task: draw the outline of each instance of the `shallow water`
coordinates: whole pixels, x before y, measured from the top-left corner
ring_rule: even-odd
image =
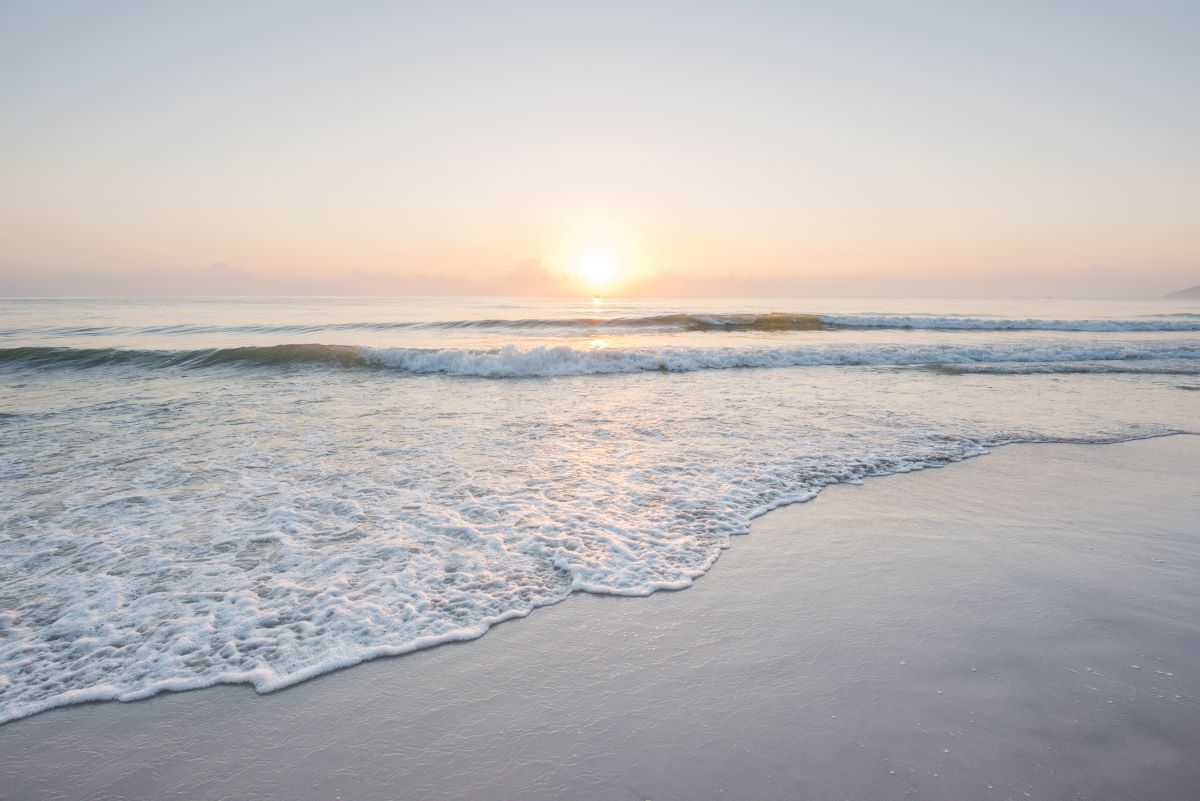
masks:
[[[808,498],[829,483],[953,462],[1012,441],[1104,442],[1200,429],[1200,379],[1200,307],[1165,303],[918,301],[581,301],[501,299],[256,299],[248,300],[3,300],[0,311],[0,722],[86,699],[142,697],[160,691],[244,680],[265,691],[368,658],[480,635],[491,625],[581,590],[632,595],[688,586],[764,510]]]

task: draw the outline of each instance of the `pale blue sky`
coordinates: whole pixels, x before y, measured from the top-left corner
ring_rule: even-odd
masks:
[[[2,1],[0,9],[0,294],[557,292],[577,290],[564,278],[577,251],[598,245],[618,254],[623,288],[638,292],[995,295],[1156,295],[1200,279],[1200,2],[629,3],[502,2],[478,3],[79,3]]]

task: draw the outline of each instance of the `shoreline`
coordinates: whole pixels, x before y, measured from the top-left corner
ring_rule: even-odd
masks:
[[[1013,528],[1026,534],[1045,528],[1074,541],[1086,535],[1063,517],[1064,506],[1079,515],[1096,514],[1095,506],[1107,502],[1105,497],[1094,497],[1096,485],[1127,483],[1137,490],[1124,505],[1094,519],[1092,527],[1105,525],[1130,506],[1137,508],[1126,526],[1146,526],[1172,541],[1186,544],[1171,553],[1194,579],[1200,562],[1195,534],[1187,541],[1188,513],[1194,522],[1197,500],[1188,478],[1200,469],[1196,436],[1168,435],[1112,444],[1098,450],[1089,445],[1050,443],[1019,443],[994,448],[991,460],[966,459],[961,471],[922,470],[892,475],[893,481],[827,486],[814,500],[779,507],[753,520],[752,536],[720,555],[722,570],[710,570],[686,592],[657,592],[647,597],[605,599],[597,594],[579,592],[571,605],[551,604],[520,626],[492,625],[492,636],[461,644],[463,650],[442,646],[406,654],[404,659],[376,659],[356,665],[354,669],[330,672],[246,702],[248,687],[222,685],[180,693],[163,693],[141,702],[121,704],[90,702],[50,710],[0,726],[0,754],[9,765],[16,794],[0,798],[107,797],[106,792],[129,798],[198,798],[251,795],[257,798],[333,797],[335,792],[349,793],[349,797],[461,798],[626,797],[617,789],[637,779],[641,787],[628,786],[631,798],[719,797],[711,779],[697,785],[697,777],[711,773],[707,760],[692,770],[697,776],[669,776],[638,755],[655,751],[664,735],[669,743],[694,755],[696,744],[677,738],[688,722],[710,732],[704,742],[715,764],[726,763],[738,779],[725,786],[725,797],[783,798],[800,793],[806,797],[903,797],[896,782],[877,778],[868,787],[854,778],[862,769],[833,744],[853,745],[878,757],[904,751],[906,737],[897,728],[889,737],[867,736],[882,721],[875,719],[855,742],[838,738],[839,722],[862,716],[847,699],[822,719],[812,713],[866,677],[842,674],[842,681],[816,673],[792,693],[777,693],[778,684],[749,684],[732,693],[721,693],[720,683],[744,684],[745,671],[755,669],[732,645],[752,646],[768,665],[781,665],[816,646],[818,653],[846,656],[847,644],[868,640],[874,645],[849,665],[873,662],[872,653],[886,653],[917,628],[930,641],[955,635],[954,648],[981,649],[969,631],[960,631],[964,620],[948,612],[956,602],[971,607],[970,577],[949,582],[950,591],[944,599],[921,584],[943,567],[947,580],[975,555],[944,541],[956,526],[978,529],[970,544],[996,550],[1002,543],[995,536]],[[626,776],[620,776],[619,762],[609,766],[610,780],[595,773],[583,784],[540,782],[538,766],[550,771],[538,752],[554,745],[547,742],[510,756],[510,763],[521,766],[518,779],[510,770],[488,773],[485,766],[463,764],[452,741],[470,744],[475,751],[505,750],[501,732],[486,737],[473,716],[474,710],[534,738],[540,720],[553,729],[571,709],[554,709],[554,698],[600,699],[612,727],[580,741],[594,750],[601,746],[626,755]],[[1172,738],[1155,753],[1170,755],[1181,735],[1189,748],[1200,747],[1199,677],[1193,671],[1158,669],[1150,658],[1135,657],[1150,664],[1127,668],[1162,684],[1187,685],[1185,694],[1163,699],[1185,709],[1182,720],[1173,723]],[[893,685],[878,681],[858,687],[866,700],[895,695],[882,722],[892,721],[900,711],[917,708],[934,720],[938,710],[912,688],[924,686],[931,677],[907,675],[916,671],[902,670]],[[924,797],[956,797],[944,792],[947,781],[932,781],[964,772],[955,754],[960,751],[965,731],[947,736],[945,747],[921,780],[909,769],[905,791],[914,790]],[[380,764],[353,758],[353,754],[398,736],[410,761],[431,762],[421,776],[441,776],[441,780],[410,791],[414,765]],[[931,550],[922,566],[907,564],[908,552],[890,553],[890,563],[864,551],[863,538],[874,536],[873,545],[886,549],[900,543],[868,533],[882,525],[899,527],[921,547]],[[362,766],[354,775],[334,771],[345,783],[332,787],[329,775],[314,773],[312,764],[295,762],[333,734],[341,759],[316,760],[330,769],[347,761]],[[779,569],[824,591],[799,595],[810,602],[809,615],[824,620],[822,627],[786,617],[775,621],[780,609],[797,603],[793,588],[780,583]],[[649,719],[645,710],[662,706],[663,699],[687,695],[695,684],[708,688],[699,705],[720,713],[720,719],[663,709],[661,718]],[[877,630],[877,621],[861,614],[869,599],[886,591],[903,613],[890,633]],[[656,651],[667,644],[683,662],[698,660],[702,665],[687,676],[688,682],[659,687],[666,679],[646,672],[656,666],[675,677],[675,666],[656,660]],[[1060,573],[1078,578],[1080,553],[1062,553],[1062,541],[1029,540]],[[1060,587],[1040,573],[1036,580],[1018,574],[1033,594],[1044,596],[1042,613],[1071,606]],[[770,725],[746,717],[744,703],[750,703],[769,721],[776,707],[791,707],[808,719],[806,726]],[[428,745],[394,731],[414,721],[425,721],[430,737],[439,733],[447,750],[431,749],[444,759],[427,759]],[[524,667],[547,670],[562,685],[548,698],[540,698],[519,674]],[[1117,558],[1089,591],[1099,598],[1132,581]],[[1037,629],[1037,619],[1007,618],[1003,607],[975,610],[975,625],[1003,623]],[[764,727],[772,733],[772,742],[826,740],[800,756],[775,753],[761,740]],[[813,753],[824,753],[846,769],[833,775],[803,777],[794,769],[812,764]],[[1026,496],[1021,509],[1005,510],[1002,488],[1006,482],[1029,482],[1030,473],[1041,478],[1026,489]],[[126,780],[96,775],[149,758],[154,777]],[[1162,577],[1153,569],[1138,578],[1141,603],[1153,606]],[[970,677],[944,675],[944,664],[927,662],[925,669],[938,674],[948,690],[967,695]],[[207,793],[196,786],[224,787],[221,764],[241,764],[242,787]],[[1200,594],[1186,587],[1169,598],[1174,607],[1200,613]],[[976,582],[999,581],[998,592],[1015,577],[985,563],[974,575]],[[1109,601],[1086,606],[1092,616],[1117,618],[1128,609]],[[1169,761],[1158,765],[1159,780],[1172,769],[1190,781],[1200,781],[1200,771]],[[1094,545],[1128,560],[1128,546],[1112,536],[1097,538]],[[1158,635],[1186,621],[1161,613],[1149,616]],[[807,531],[823,525],[859,530],[858,540],[840,539],[826,531]],[[1033,723],[1030,719],[1007,720],[997,711],[1000,731],[1023,731]],[[1146,499],[1171,506],[1164,489],[1174,475],[1175,508],[1158,513]],[[1028,792],[998,778],[994,783],[997,798]],[[276,772],[288,765],[316,784],[298,785]],[[847,570],[840,585],[828,585],[820,563],[827,558],[830,571]],[[205,755],[190,773],[180,770],[176,760],[198,752]],[[1012,648],[1026,660],[1033,659],[1021,645],[1032,633],[1026,630],[1012,640]],[[478,675],[502,677],[490,691],[479,696]],[[929,519],[910,494],[946,512]],[[954,784],[961,797],[992,797],[991,792],[975,793],[969,784]],[[1130,637],[1137,634],[1137,615],[1115,628]],[[1037,695],[1038,678],[1021,675],[1028,695]],[[339,707],[347,702],[364,720],[349,720]],[[925,616],[940,620],[943,626],[930,628],[913,623]],[[242,745],[236,753],[228,749],[232,730],[252,733],[232,738]],[[756,742],[759,746],[736,759],[741,742]],[[877,678],[895,670],[896,664],[875,665]],[[1081,670],[1095,666],[1052,664],[1054,670]],[[1064,786],[1053,792],[1030,793],[1034,797],[1063,797]],[[1010,512],[1029,519],[1022,525],[1002,519]],[[629,731],[658,734],[646,740],[620,734]],[[740,734],[736,738],[716,730],[731,723]],[[1021,555],[1000,549],[993,555],[1004,561]],[[990,746],[1011,751],[1015,745],[1006,738]],[[1139,784],[1141,798],[1172,797],[1151,792]],[[431,693],[439,701],[430,707],[416,702]],[[922,663],[919,657],[894,661],[905,667]],[[271,733],[286,732],[283,745],[271,742]],[[756,617],[769,617],[777,630],[766,629]],[[862,493],[853,504],[839,497],[847,493]],[[797,528],[805,530],[804,537],[779,536]],[[745,595],[746,585],[758,588],[761,597]],[[1042,709],[1055,706],[1054,698],[1042,698]],[[482,708],[464,707],[464,700],[473,698]],[[766,775],[775,775],[775,785],[761,784]],[[972,511],[959,508],[964,500],[974,502]],[[1165,470],[1155,467],[1165,460],[1176,465]],[[1086,494],[1088,503],[1073,503],[1071,499]],[[972,696],[978,704],[990,699],[986,694]],[[764,759],[778,770],[764,773]],[[663,630],[656,635],[645,627],[657,625]],[[1093,792],[1079,797],[1114,797]],[[1154,728],[1154,720],[1142,722],[1141,728]],[[843,598],[842,605],[833,604],[830,595]],[[829,627],[836,621],[844,626],[841,632]],[[885,604],[874,609],[880,615],[888,612]],[[798,617],[807,610],[802,607],[791,609]],[[986,749],[972,759],[987,760]],[[589,731],[583,720],[577,736]],[[977,721],[958,721],[974,729]],[[1067,622],[1078,627],[1079,614]],[[1064,467],[1077,475],[1062,477]],[[1001,592],[1008,604],[1019,602]],[[734,663],[744,670],[726,672]],[[776,671],[770,674],[776,679],[788,678]],[[1147,478],[1157,473],[1159,486]],[[976,729],[974,735],[998,733]],[[882,502],[882,511],[867,508]],[[1099,773],[1114,773],[1096,764]],[[728,634],[740,621],[741,631]],[[534,655],[531,666],[521,661]],[[1033,570],[1033,565],[1019,565],[1025,571]],[[993,511],[978,517],[980,509]],[[317,794],[305,795],[307,786]]]
[[[577,586],[561,598],[524,610],[515,610],[497,619],[482,622],[477,628],[421,638],[398,646],[379,646],[369,655],[348,657],[338,662],[325,662],[294,675],[282,678],[263,670],[252,671],[223,681],[171,679],[129,694],[115,695],[111,689],[100,686],[74,692],[70,700],[61,700],[0,722],[0,727],[56,710],[87,704],[130,703],[147,700],[163,694],[189,692],[217,687],[248,686],[260,695],[280,692],[324,676],[377,660],[400,657],[443,646],[472,642],[482,638],[498,626],[527,618],[540,609],[559,605],[579,595],[643,598],[666,592],[679,592],[689,589],[715,569],[722,555],[733,548],[738,539],[751,535],[756,521],[779,510],[811,503],[831,487],[860,485],[868,481],[957,465],[1011,446],[1056,445],[1108,446],[1169,437],[1200,437],[1200,432],[1171,431],[1121,439],[1092,441],[1046,440],[1023,440],[980,445],[978,452],[966,453],[949,462],[921,464],[907,469],[866,475],[855,481],[836,481],[785,497],[748,515],[749,526],[743,534],[734,534],[729,544],[717,551],[712,560],[683,584],[655,586],[643,591],[622,593]]]

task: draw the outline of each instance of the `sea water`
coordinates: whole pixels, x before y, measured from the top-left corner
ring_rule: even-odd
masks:
[[[264,692],[367,659],[480,636],[492,625],[581,591],[630,595],[688,587],[763,511],[808,499],[832,483],[953,463],[1009,441],[1104,442],[1200,430],[1200,306],[1165,302],[903,300],[299,299],[0,300],[0,723],[75,701],[133,698],[224,682],[247,682]]]

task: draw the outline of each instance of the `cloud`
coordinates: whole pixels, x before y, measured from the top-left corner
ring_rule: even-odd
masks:
[[[550,272],[545,269],[540,258],[528,258],[513,266],[509,271],[502,276],[502,283],[513,289],[541,289],[554,282]]]
[[[519,262],[498,277],[489,294],[546,295],[568,294],[578,289],[577,283],[570,274],[548,268],[541,257],[530,257]]]

